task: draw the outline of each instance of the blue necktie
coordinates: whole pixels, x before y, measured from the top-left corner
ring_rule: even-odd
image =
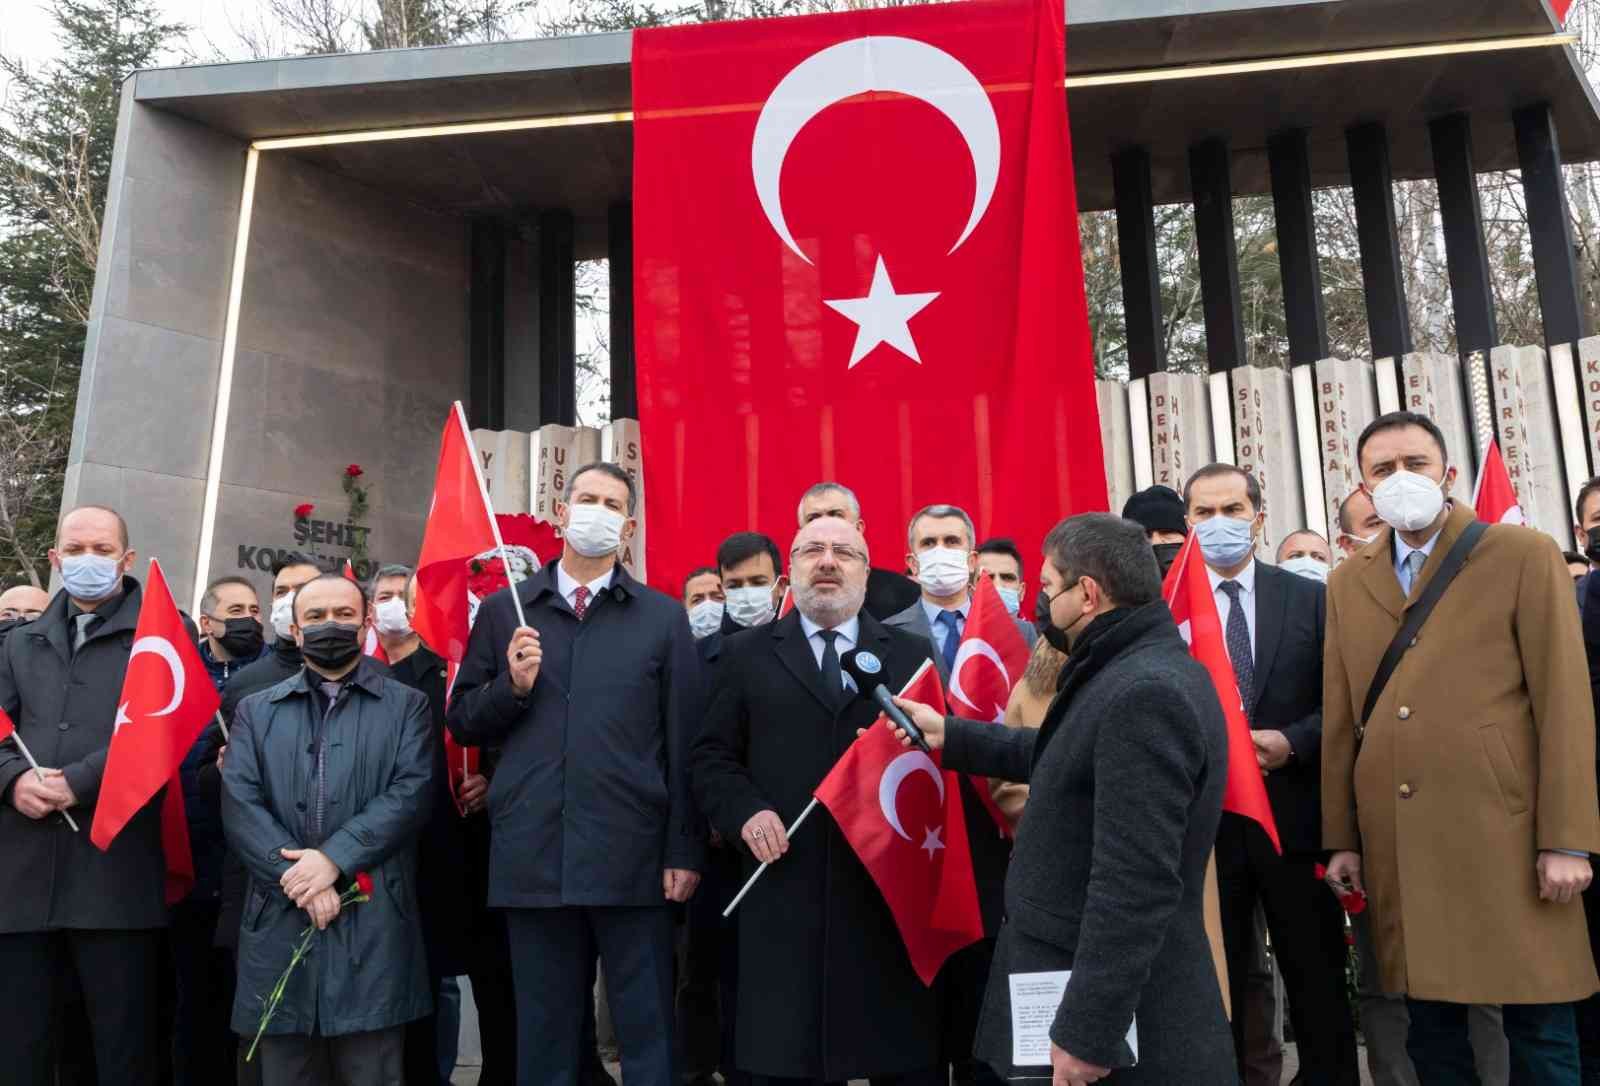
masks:
[[[941,651],[942,658],[947,675],[953,672],[960,638],[958,626],[959,616],[957,612],[945,610],[938,614],[936,620],[945,630]]]
[[[1414,550],[1407,555],[1402,564],[1402,573],[1400,578],[1403,594],[1409,598],[1416,579],[1427,559],[1426,555],[1419,550]]]
[[[1226,626],[1226,644],[1235,675],[1240,697],[1246,716],[1250,715],[1253,698],[1253,656],[1246,617],[1243,612],[1240,598],[1241,586],[1237,581],[1223,581],[1220,586],[1230,601],[1230,610]]]

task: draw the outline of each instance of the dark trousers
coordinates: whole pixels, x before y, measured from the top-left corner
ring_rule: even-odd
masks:
[[[1345,990],[1346,945],[1342,912],[1335,897],[1313,873],[1315,860],[1279,857],[1260,825],[1236,815],[1225,814],[1219,829],[1216,852],[1222,930],[1231,992],[1247,992],[1255,939],[1253,916],[1258,900],[1263,908],[1275,958],[1284,980],[1291,1023],[1299,1053],[1303,1086],[1359,1086],[1354,1026]],[[1246,1075],[1245,1014],[1234,1013],[1232,1026],[1241,1079]]]
[[[1503,1021],[1510,1057],[1510,1086],[1580,1086],[1580,1065],[1573,1004],[1504,1004]],[[1468,1033],[1468,1005],[1407,999],[1410,1022],[1407,1046],[1421,1086],[1477,1086],[1480,1082]]]
[[[516,1079],[516,1006],[509,947],[504,915],[497,910],[486,912],[475,919],[470,950],[469,977],[478,1018],[482,1056],[479,1086],[514,1086]]]
[[[597,951],[604,971],[609,1004],[621,1051],[623,1079],[631,1086],[673,1086],[673,913],[668,907],[570,907],[505,910],[516,996],[519,1086],[576,1086],[582,1064],[584,1006],[592,1006],[591,970]]]
[[[998,1086],[1000,1079],[985,1061],[973,1058],[973,1047],[997,941],[988,937],[958,951],[946,960],[936,980],[939,989],[941,1061],[951,1068],[951,1077],[956,1086],[975,1083],[981,1086]]]
[[[299,1035],[268,1035],[263,1038],[256,1058],[262,1062],[262,1086],[402,1086],[404,1026],[385,1029],[330,1037]]]
[[[172,1040],[173,1081],[176,1086],[233,1086],[235,1046],[230,1027],[233,961],[231,951],[213,946],[220,905],[219,900],[181,902],[170,909],[168,936],[175,978],[175,1007]]]
[[[708,1077],[720,1069],[728,1086],[746,1086],[749,1075],[734,1068],[734,1045],[737,998],[738,940],[736,920],[720,915],[740,886],[739,857],[730,847],[712,848],[701,884],[686,906],[682,937],[683,952],[676,999],[676,1008],[681,1069],[688,1078]]]
[[[405,1086],[440,1086],[437,1001],[441,977],[429,977],[429,985],[434,998],[435,1012],[402,1026],[404,1046],[403,1063],[403,1077]]]
[[[1600,993],[1575,1004],[1576,1022],[1584,1086],[1600,1086]],[[1600,885],[1593,884],[1583,894],[1591,951],[1596,963],[1600,965]]]
[[[160,931],[71,930],[54,932],[0,935],[0,975],[6,986],[4,1021],[5,1055],[0,1060],[0,1086],[50,1086],[53,1077],[52,1012],[59,1005],[53,995],[63,976],[75,974],[82,988],[96,1067],[113,1070],[117,1086],[156,1086],[161,1080],[160,1040],[157,1005],[162,962],[162,943]]]

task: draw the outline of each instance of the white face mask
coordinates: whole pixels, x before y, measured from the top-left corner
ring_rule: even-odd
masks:
[[[1345,533],[1345,538],[1351,541],[1357,550],[1365,547],[1370,544],[1377,538],[1376,535],[1367,537],[1363,537],[1352,533]]]
[[[1330,571],[1328,564],[1317,558],[1307,555],[1303,555],[1288,559],[1281,564],[1279,568],[1287,572],[1293,573],[1326,584]]]
[[[1001,586],[996,586],[996,590],[1008,612],[1014,616],[1019,613],[1020,601],[1020,589]]]
[[[918,582],[929,592],[938,597],[948,597],[956,594],[969,585],[970,577],[967,558],[970,552],[942,547],[934,547],[918,554]]]
[[[598,503],[571,505],[568,524],[563,533],[564,537],[577,553],[588,558],[596,558],[615,552],[620,545],[622,531],[626,517]]]
[[[742,627],[750,627],[760,625],[770,621],[776,611],[773,602],[773,590],[771,586],[749,586],[725,590],[726,610],[734,622]]]
[[[412,630],[406,611],[405,600],[400,597],[392,597],[382,601],[376,605],[374,626],[379,634],[392,637],[404,635]]]
[[[270,613],[270,622],[275,635],[278,639],[292,639],[291,626],[293,622],[292,605],[294,593],[291,591],[274,599],[272,605]]]
[[[1445,496],[1440,484],[1420,474],[1400,469],[1385,479],[1370,493],[1378,516],[1393,528],[1400,531],[1418,531],[1432,524],[1444,506]]]
[[[688,609],[688,618],[693,636],[698,640],[715,633],[720,629],[724,612],[724,603],[709,598]]]

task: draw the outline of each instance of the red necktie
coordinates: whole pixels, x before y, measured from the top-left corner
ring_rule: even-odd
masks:
[[[580,585],[574,590],[573,611],[581,622],[586,616],[590,594],[590,590],[586,586]]]

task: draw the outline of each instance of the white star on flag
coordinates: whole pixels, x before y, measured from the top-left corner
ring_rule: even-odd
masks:
[[[927,827],[925,833],[925,838],[923,843],[920,847],[927,852],[931,860],[937,850],[945,849],[945,845],[940,839],[941,827]]]
[[[848,368],[853,368],[864,356],[881,343],[887,343],[920,364],[920,357],[908,326],[909,320],[939,296],[939,292],[908,294],[896,294],[881,255],[877,259],[868,295],[864,298],[839,300],[823,300],[825,304],[858,325],[858,330]]]

